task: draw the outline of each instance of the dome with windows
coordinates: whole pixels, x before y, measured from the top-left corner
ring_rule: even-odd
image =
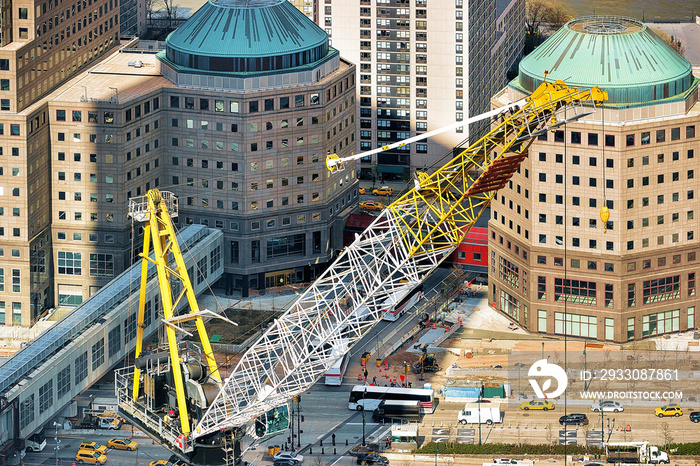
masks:
[[[328,35],[287,0],[209,0],[181,26],[169,35],[166,41],[166,59],[172,64],[189,69],[210,72],[245,73],[265,73],[307,66],[327,57],[331,53],[338,53],[329,46]]]
[[[642,22],[629,18],[596,16],[571,20],[522,60],[519,66],[519,76],[512,84],[530,93],[544,81],[547,70],[547,81],[562,80],[571,86],[589,88],[597,85],[607,92],[609,97],[608,104],[627,105],[684,96],[695,88],[691,64]]]

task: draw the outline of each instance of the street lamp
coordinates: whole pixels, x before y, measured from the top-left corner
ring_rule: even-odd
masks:
[[[478,415],[479,431],[479,445],[482,445],[481,424],[481,407],[482,395],[484,387],[483,383],[482,381],[477,404]]]
[[[54,446],[55,454],[55,466],[59,466],[59,462],[58,455],[60,439],[58,437],[58,429],[60,425],[59,423],[54,421],[53,424],[55,428],[55,448]]]
[[[586,344],[584,343],[583,353],[584,361],[584,391],[587,391],[589,382],[586,378],[587,370],[587,359]],[[601,407],[601,412],[602,410],[602,405]]]
[[[366,384],[364,387],[363,396],[362,417],[362,446],[366,446],[365,429],[365,397],[367,388]]]
[[[523,365],[525,364],[519,362],[513,365],[518,369],[518,400],[520,400],[521,394],[521,384],[520,386],[521,378],[521,368],[525,366]]]

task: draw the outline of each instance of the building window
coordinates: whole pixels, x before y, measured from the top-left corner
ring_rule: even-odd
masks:
[[[57,399],[59,399],[70,391],[71,385],[71,375],[70,366],[65,367],[65,368],[58,372],[56,380],[57,390]]]
[[[104,363],[104,339],[100,339],[97,343],[92,346],[92,370],[95,371]]]
[[[643,282],[643,304],[649,304],[679,298],[680,296],[680,275],[676,275],[652,280],[647,280]]]
[[[116,355],[121,349],[121,325],[117,325],[117,326],[109,331],[108,338],[108,344],[109,356],[110,358]]]
[[[546,300],[546,277],[544,276],[538,276],[538,300]]]
[[[538,332],[543,332],[543,333],[547,331],[547,311],[545,310],[538,310]]]
[[[48,382],[39,388],[39,413],[40,415],[49,409],[49,407],[53,405],[53,380],[49,380]]]
[[[112,254],[94,253],[89,254],[90,259],[89,270],[90,276],[97,277],[114,277],[114,257]]]
[[[555,283],[554,298],[556,302],[563,301],[588,305],[595,306],[597,301],[596,294],[596,283],[579,280],[575,280],[555,278]]]
[[[125,344],[129,342],[136,336],[137,326],[137,316],[135,312],[127,317],[124,322],[124,326]]]
[[[597,320],[595,316],[582,315],[557,312],[555,312],[555,333],[586,338],[597,338]]]
[[[77,386],[81,382],[87,377],[88,365],[88,356],[87,352],[82,353],[84,354],[78,356],[75,361],[75,378],[74,385]]]
[[[268,239],[266,242],[267,258],[282,257],[296,255],[305,255],[305,234],[300,234]]]
[[[642,338],[666,333],[679,331],[680,327],[680,309],[650,314],[642,317]]]
[[[81,253],[76,252],[58,251],[58,273],[68,275],[81,275]]]
[[[499,275],[501,279],[512,286],[513,288],[518,289],[519,287],[519,267],[515,264],[500,256],[499,257]]]

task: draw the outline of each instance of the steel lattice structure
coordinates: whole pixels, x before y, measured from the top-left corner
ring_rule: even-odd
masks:
[[[334,343],[346,339],[348,350],[381,319],[381,302],[399,286],[416,286],[452,252],[489,204],[496,191],[505,185],[525,157],[534,137],[542,132],[592,113],[595,104],[607,100],[607,95],[598,88],[582,91],[559,82],[541,85],[523,105],[495,118],[491,131],[432,174],[419,173],[415,187],[388,206],[375,220],[337,259],[244,354],[213,403],[192,432],[197,438],[219,430],[243,425],[271,409],[284,404],[293,396],[307,390],[339,356],[331,351]]]

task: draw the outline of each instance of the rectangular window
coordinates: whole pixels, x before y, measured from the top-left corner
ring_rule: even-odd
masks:
[[[75,378],[74,385],[77,386],[81,382],[87,377],[88,365],[88,354],[89,353],[85,352],[78,356],[75,361]]]
[[[544,276],[538,276],[538,295],[537,295],[539,300],[546,300],[546,277]]]
[[[642,316],[642,338],[650,336],[679,331],[680,327],[680,309],[665,311]]]
[[[591,316],[557,312],[555,312],[555,334],[561,334],[589,338],[597,338],[597,319],[595,316]]]
[[[555,278],[554,300],[558,302],[568,302],[581,304],[595,306],[597,302],[596,290],[597,284],[594,282],[590,282],[579,280],[575,280]]]
[[[95,371],[104,363],[104,339],[100,339],[99,341],[92,346],[92,370]]]
[[[48,382],[39,388],[39,414],[41,415],[50,408],[53,404],[53,380],[49,380]]]
[[[538,332],[547,332],[547,311],[545,310],[538,310]]]
[[[121,340],[121,325],[117,325],[117,326],[109,331],[108,337],[108,341],[109,357],[112,358],[113,356],[117,355],[120,350],[122,345]]]
[[[680,298],[680,275],[677,275],[650,280],[643,281],[643,304],[649,304]]]
[[[56,378],[57,394],[57,399],[59,399],[70,391],[71,385],[71,368],[72,367],[68,366],[63,369],[59,371]]]
[[[629,341],[634,340],[635,336],[635,321],[634,317],[629,317],[627,320],[627,341]]]

